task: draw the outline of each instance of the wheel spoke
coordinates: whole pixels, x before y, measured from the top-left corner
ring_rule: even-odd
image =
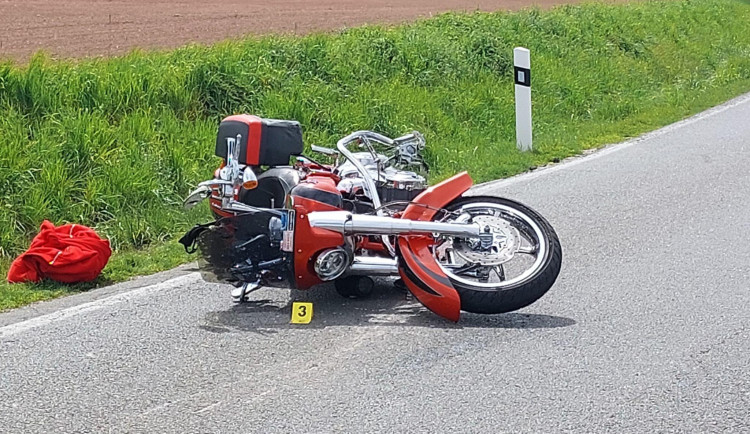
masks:
[[[453,248],[446,248],[445,251],[445,256],[449,264],[456,264],[456,260],[455,255],[453,251]]]
[[[456,212],[445,217],[442,222],[475,222],[492,229],[493,234],[498,234],[489,248],[482,248],[462,238],[450,238],[434,247],[434,253],[439,265],[450,279],[462,284],[491,289],[500,289],[529,278],[542,266],[547,249],[544,231],[534,219],[512,205],[479,202],[464,204],[460,209],[460,215]]]
[[[453,274],[457,274],[458,275],[467,273],[475,270],[481,265],[470,263],[466,263],[452,270]]]
[[[501,282],[505,280],[505,273],[503,265],[502,264],[493,267],[493,270],[498,277]]]

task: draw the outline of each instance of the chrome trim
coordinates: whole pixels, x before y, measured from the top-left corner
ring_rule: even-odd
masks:
[[[312,144],[311,146],[311,150],[315,152],[321,153],[327,155],[337,155],[339,152],[333,149],[325,147]]]
[[[481,229],[479,225],[458,223],[445,223],[426,221],[419,221],[379,216],[353,214],[347,211],[327,211],[323,212],[312,212],[307,215],[311,226],[336,231],[346,235],[358,234],[381,235],[430,234],[432,233],[474,238],[479,236]]]
[[[326,250],[319,254],[314,264],[314,270],[318,277],[323,281],[329,281],[334,280],[342,275],[348,270],[351,258],[348,252],[343,247],[338,247]]]
[[[397,142],[385,136],[371,131],[356,131],[341,139],[337,143],[337,148],[342,155],[355,166],[362,176],[364,180],[363,186],[371,199],[374,207],[377,211],[378,215],[383,215],[384,212],[381,208],[382,203],[378,194],[376,184],[363,164],[348,150],[347,146],[356,140],[361,139],[366,142],[372,140],[388,146],[394,146]],[[381,238],[391,257],[396,257],[395,249],[388,237],[389,233]],[[368,150],[372,151],[372,147],[368,145]]]
[[[231,291],[231,297],[235,303],[241,303],[247,301],[247,296],[251,293],[261,288],[261,281],[254,282],[247,282],[236,288]]]
[[[202,185],[199,186],[189,194],[183,202],[183,209],[187,210],[191,209],[211,195],[211,190],[208,186]]]
[[[351,275],[370,275],[389,276],[398,274],[398,263],[396,259],[390,258],[371,256],[356,256],[354,259],[352,264],[346,274]]]
[[[352,218],[353,214],[347,211],[324,211],[320,212],[311,212],[307,214],[308,220],[311,227],[318,227],[344,233],[344,225],[346,221]]]
[[[229,181],[218,179],[210,179],[212,180],[208,180],[198,183],[198,187],[204,186],[223,185],[227,185],[231,186],[235,183],[233,181]]]
[[[276,209],[262,208],[250,206],[240,202],[230,199],[222,208],[222,209],[235,212],[265,212],[276,215],[281,216],[284,212]]]

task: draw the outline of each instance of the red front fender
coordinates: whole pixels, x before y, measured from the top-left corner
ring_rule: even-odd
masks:
[[[449,279],[439,266],[432,253],[431,248],[433,241],[431,237],[419,236],[399,237],[400,274],[407,287],[423,305],[440,316],[455,322],[459,321],[460,311],[460,299],[458,294]],[[401,218],[426,221],[431,220],[439,209],[445,206],[468,190],[474,182],[465,171],[430,188],[415,198],[411,204],[404,211]]]
[[[427,221],[431,220],[436,213],[438,209],[442,208],[471,188],[473,181],[467,172],[462,172],[429,188],[416,197],[407,207],[402,214],[402,218],[406,219]],[[420,205],[428,205],[428,207]]]

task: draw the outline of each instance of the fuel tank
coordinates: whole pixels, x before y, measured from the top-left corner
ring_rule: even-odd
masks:
[[[291,190],[292,197],[300,197],[308,199],[331,206],[337,209],[343,209],[343,201],[342,196],[337,187],[335,182],[332,178],[324,176],[308,176],[305,180],[301,182]]]

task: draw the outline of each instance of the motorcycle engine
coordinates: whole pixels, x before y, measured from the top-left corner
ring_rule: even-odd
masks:
[[[426,178],[414,172],[399,170],[394,170],[395,172],[386,174],[386,180],[384,184],[378,184],[377,190],[382,202],[385,203],[396,201],[411,201],[427,188]]]
[[[396,201],[402,201],[407,202],[412,200],[427,188],[427,182],[424,176],[412,171],[402,170],[387,165],[389,160],[386,156],[378,154],[376,159],[370,152],[358,152],[353,155],[361,162],[377,185],[377,192],[383,204]],[[341,179],[337,188],[343,193],[354,197],[358,192],[363,195],[365,191],[364,180],[353,164],[347,161],[338,167],[337,171]]]

